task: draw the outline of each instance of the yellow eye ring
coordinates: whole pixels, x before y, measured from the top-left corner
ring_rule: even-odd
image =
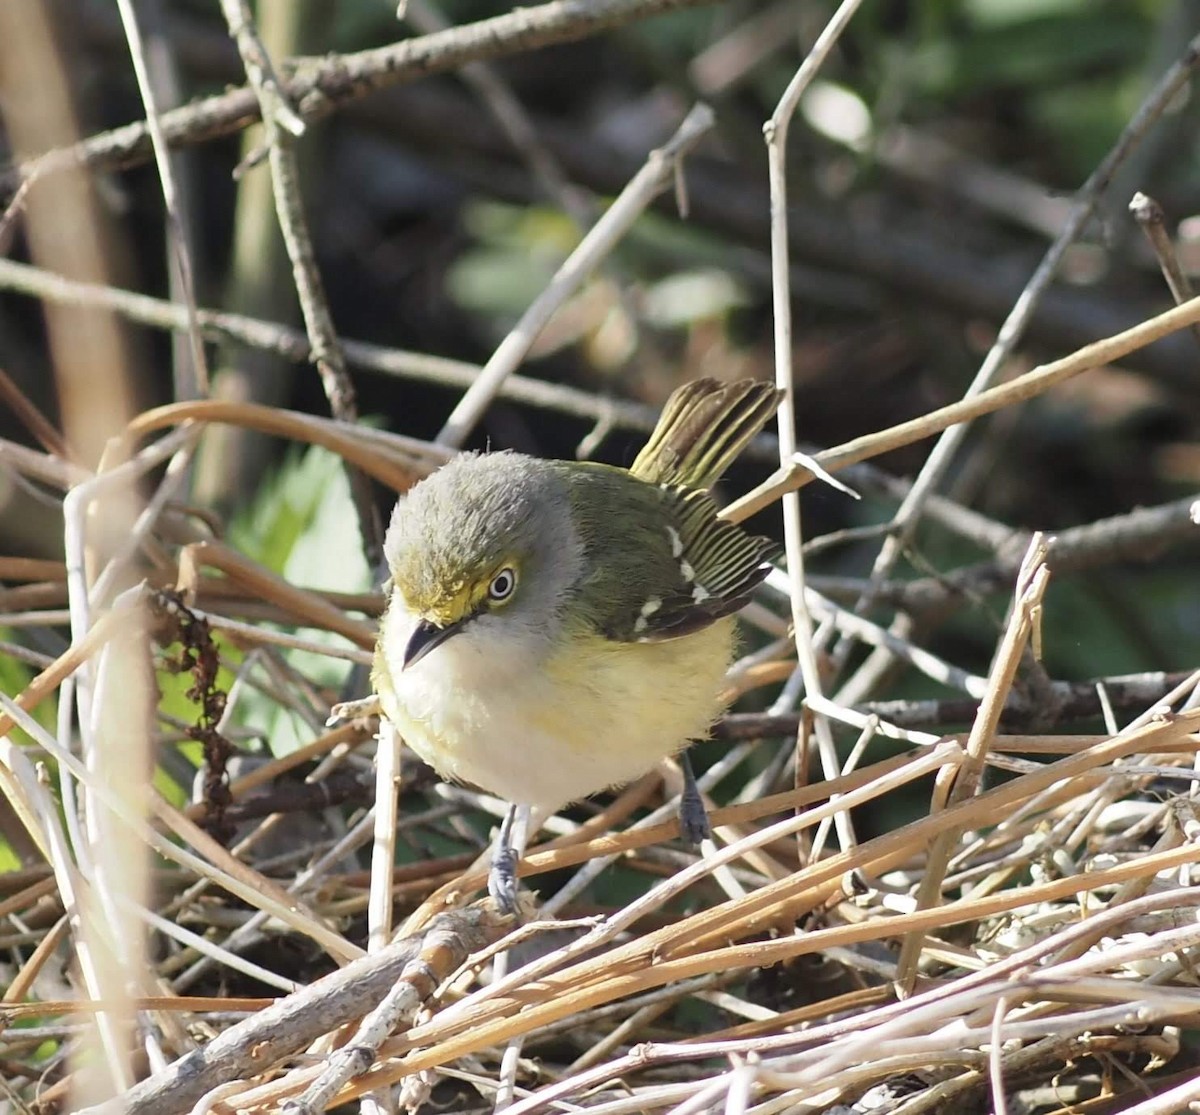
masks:
[[[498,571],[493,577],[488,587],[488,599],[495,603],[502,603],[508,600],[515,590],[517,582],[516,570],[507,566]]]

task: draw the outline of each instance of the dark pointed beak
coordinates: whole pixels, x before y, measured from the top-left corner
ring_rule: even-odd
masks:
[[[462,629],[463,620],[440,627],[427,620],[420,620],[414,630],[405,649],[403,667],[407,668],[412,666]]]

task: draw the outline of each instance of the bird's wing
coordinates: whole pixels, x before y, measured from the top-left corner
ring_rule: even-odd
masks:
[[[739,610],[769,571],[769,561],[779,549],[771,540],[749,534],[739,526],[718,518],[718,508],[708,492],[680,487],[663,488],[640,480],[625,471],[596,466],[584,480],[608,488],[608,498],[582,498],[576,507],[622,509],[607,518],[584,513],[583,530],[587,568],[578,601],[590,625],[614,641],[659,641],[687,635]]]

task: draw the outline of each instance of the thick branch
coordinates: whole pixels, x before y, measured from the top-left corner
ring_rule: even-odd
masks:
[[[1133,511],[1058,532],[1050,542],[1050,566],[1056,574],[1076,573],[1096,566],[1156,559],[1169,547],[1196,541],[1199,533],[1190,515],[1195,496],[1151,508],[1138,508]],[[1008,588],[1020,564],[1020,545],[1029,535],[1018,531],[1007,551],[994,559],[941,575],[905,582],[884,584],[877,599],[905,611],[927,614]]]
[[[711,0],[558,0],[548,3],[368,51],[303,60],[284,84],[284,93],[306,119],[317,118],[383,87],[455,69],[467,63],[579,40],[666,11],[701,5]],[[151,157],[150,135],[143,121],[94,136],[70,148],[54,150],[0,175],[0,192],[12,192],[30,175],[81,163],[96,170],[140,163]],[[167,142],[174,146],[200,142],[240,131],[259,119],[259,103],[253,90],[244,86],[163,114],[160,121]]]
[[[1001,718],[1002,729],[1011,732],[1033,729],[1043,732],[1078,721],[1101,716],[1106,709],[1098,690],[1103,687],[1109,706],[1118,716],[1134,714],[1159,701],[1195,672],[1188,670],[1170,673],[1154,672],[1075,682],[1052,682],[1050,692],[1056,708],[1052,723],[1046,723],[1045,708],[1030,702],[1019,691],[1010,695]],[[856,712],[876,716],[898,728],[927,731],[971,723],[980,702],[966,696],[941,699],[888,700],[864,702],[854,707]],[[763,737],[796,735],[800,722],[800,714],[736,713],[727,715],[714,726],[713,738],[729,742]]]
[[[203,1048],[191,1052],[139,1084],[111,1104],[91,1109],[96,1114],[120,1111],[165,1115],[190,1110],[207,1092],[224,1083],[265,1069],[310,1044],[317,1038],[361,1017],[401,978],[435,934],[448,934],[455,944],[455,958],[464,957],[497,940],[511,925],[513,919],[497,914],[484,902],[439,916],[420,936],[400,938],[386,949],[353,962],[222,1032]]]

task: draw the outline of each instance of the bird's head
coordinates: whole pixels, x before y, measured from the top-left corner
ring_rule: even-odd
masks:
[[[414,487],[396,506],[384,545],[391,578],[392,607],[402,609],[410,619],[402,659],[404,668],[411,667],[452,638],[470,630],[494,652],[503,652],[505,639],[549,639],[560,625],[561,605],[580,575],[582,548],[572,522],[566,491],[552,464],[514,453],[463,454]]]

